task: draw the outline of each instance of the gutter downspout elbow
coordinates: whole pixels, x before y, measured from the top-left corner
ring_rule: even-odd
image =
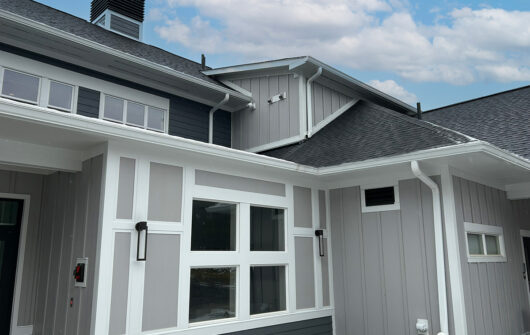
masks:
[[[440,328],[440,333],[437,335],[449,335],[448,324],[448,317],[447,294],[445,270],[444,241],[443,236],[442,223],[441,200],[440,190],[437,184],[430,178],[422,172],[417,161],[411,161],[411,168],[414,175],[430,188],[432,192],[433,204],[434,228],[435,239],[436,261],[439,306]]]
[[[312,88],[312,82],[322,75],[322,67],[319,67],[316,73],[311,76],[307,81],[306,89],[306,93],[307,117],[307,136],[309,139],[312,135],[313,123],[312,102],[312,94],[311,96]]]
[[[213,118],[215,111],[216,111],[229,100],[229,96],[230,97],[228,93],[226,93],[224,98],[209,111],[209,143],[213,143]]]

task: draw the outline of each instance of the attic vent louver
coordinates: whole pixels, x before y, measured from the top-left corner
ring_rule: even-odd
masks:
[[[387,205],[391,205],[395,203],[395,198],[394,187],[385,187],[381,188],[365,189],[365,199],[366,207],[377,206]]]
[[[144,18],[144,14],[145,0],[93,0],[91,4],[91,13],[90,18],[92,23],[98,24],[104,28],[130,38],[137,40],[141,40],[142,34],[142,25]]]

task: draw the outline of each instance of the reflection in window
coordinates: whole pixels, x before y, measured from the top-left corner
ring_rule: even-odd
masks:
[[[250,223],[251,227],[250,251],[285,251],[284,224],[284,209],[257,207],[251,206],[250,211],[251,219]]]
[[[8,97],[36,103],[37,103],[40,83],[40,78],[38,77],[7,69],[4,70],[2,89],[2,95]]]
[[[235,317],[236,305],[236,267],[230,268],[201,268],[191,269],[190,282],[189,322],[196,322],[205,321]]]
[[[17,225],[20,217],[22,213],[22,207],[23,203],[21,200],[7,199],[0,199],[0,226],[4,225],[4,226],[8,225],[12,226],[13,225]]]
[[[106,119],[108,119],[116,121],[123,121],[124,101],[125,100],[117,98],[110,96],[105,96],[104,117]]]
[[[144,127],[144,123],[145,105],[140,104],[132,102],[128,102],[127,105],[127,124],[132,125],[143,127]]]
[[[162,109],[153,107],[149,107],[148,110],[148,115],[147,128],[152,130],[163,131],[164,131],[164,119],[165,111]]]
[[[73,86],[53,81],[50,82],[49,102],[49,106],[69,111],[72,109]]]
[[[286,295],[285,266],[255,266],[250,268],[250,312],[252,315],[286,310]]]
[[[236,250],[236,211],[237,205],[224,203],[195,200],[193,202],[192,236],[191,251],[203,250],[216,251],[232,251]]]

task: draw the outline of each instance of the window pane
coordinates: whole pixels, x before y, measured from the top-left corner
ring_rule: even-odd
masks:
[[[0,200],[0,226],[13,225],[17,225],[19,216],[22,209],[22,201],[18,200]]]
[[[69,85],[63,84],[58,82],[50,81],[50,85],[49,106],[61,108],[71,110],[73,91],[73,87]]]
[[[236,205],[223,203],[194,200],[193,205],[192,232],[192,239],[191,250],[195,251],[199,250],[222,251],[232,251],[236,249]]]
[[[124,101],[123,99],[116,98],[109,96],[105,96],[105,100],[104,117],[113,120],[119,121],[123,121],[123,117]]]
[[[491,235],[487,235],[485,236],[486,242],[486,246],[487,254],[490,255],[500,255],[499,245],[499,241],[498,236]]]
[[[190,286],[190,297],[189,322],[196,322],[212,320],[235,317],[236,303],[236,267],[231,268],[207,268],[191,269]]]
[[[147,126],[148,128],[157,130],[164,131],[164,119],[165,111],[162,109],[151,107],[149,107],[148,116],[148,124]]]
[[[251,232],[250,251],[285,251],[284,232],[284,210],[280,209],[257,207],[251,207],[250,211],[251,217],[250,226],[251,224]]]
[[[250,314],[258,314],[286,310],[286,293],[285,266],[258,266],[250,268]]]
[[[484,254],[482,242],[482,236],[478,234],[472,234],[468,233],[467,236],[468,242],[468,246],[469,254],[472,255],[482,255]]]
[[[128,102],[127,105],[127,123],[133,125],[144,127],[144,119],[145,107],[144,105],[132,102]]]
[[[2,90],[2,94],[10,97],[22,99],[34,102],[37,102],[39,88],[40,78],[33,76],[5,69],[4,73]]]

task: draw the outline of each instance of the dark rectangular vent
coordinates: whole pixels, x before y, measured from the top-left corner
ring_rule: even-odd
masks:
[[[107,9],[128,17],[137,21],[143,22],[144,18],[144,14],[145,0],[93,0],[91,4],[91,12],[90,19],[92,23]]]
[[[366,189],[364,190],[365,194],[365,206],[368,207],[374,206],[391,205],[395,204],[395,198],[394,187],[385,187],[381,188]]]
[[[128,36],[138,39],[140,38],[140,25],[131,21],[127,20],[115,15],[111,15],[110,29]]]

